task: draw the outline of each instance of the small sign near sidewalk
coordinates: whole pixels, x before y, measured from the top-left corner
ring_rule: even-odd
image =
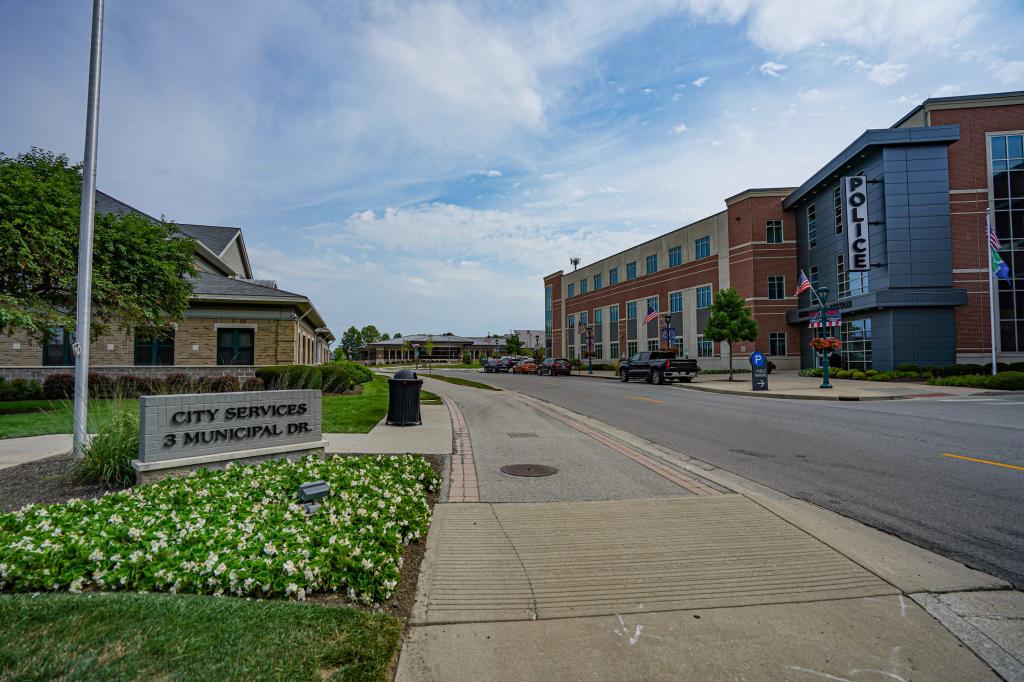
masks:
[[[768,371],[767,360],[763,353],[757,352],[751,354],[749,361],[752,368],[752,391],[768,391]]]

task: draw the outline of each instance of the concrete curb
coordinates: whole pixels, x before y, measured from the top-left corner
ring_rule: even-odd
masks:
[[[910,396],[846,396],[837,394],[825,395],[808,395],[788,393],[754,392],[744,392],[725,390],[707,386],[696,385],[692,384],[675,384],[673,388],[701,391],[725,395],[742,396],[760,398],[776,398],[802,400],[847,401],[865,401],[898,400],[906,399]]]

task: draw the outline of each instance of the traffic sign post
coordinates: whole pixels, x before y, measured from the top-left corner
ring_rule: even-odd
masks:
[[[749,359],[752,369],[752,391],[768,391],[768,371],[767,360],[763,353],[759,352],[753,352]]]

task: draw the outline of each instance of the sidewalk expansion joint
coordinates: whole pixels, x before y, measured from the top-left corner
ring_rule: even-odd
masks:
[[[527,582],[530,592],[532,607],[529,611],[531,620],[538,620],[540,617],[536,593],[528,570],[514,542],[502,524],[500,519],[492,504],[488,506],[498,526],[513,552],[522,570]]]
[[[449,493],[447,502],[454,503],[473,502],[479,502],[479,488],[474,459],[471,437],[464,415],[454,400],[446,396],[442,398],[449,411],[452,425],[452,449]]]

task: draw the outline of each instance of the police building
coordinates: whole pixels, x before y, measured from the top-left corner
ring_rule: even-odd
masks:
[[[999,255],[1009,267],[1009,280],[998,280],[995,297],[996,341],[1000,362],[1024,361],[1024,92],[928,99],[888,128],[867,130],[798,187],[748,189],[725,199],[722,211],[571,272],[558,271],[544,278],[547,352],[555,356],[581,357],[589,345],[583,329],[593,337],[594,362],[607,362],[661,345],[666,313],[679,354],[698,358],[703,369],[726,366],[728,348],[702,337],[711,304],[720,289],[732,287],[744,297],[761,329],[757,341],[737,343],[736,353],[765,352],[782,368],[813,367],[816,359],[809,345],[820,307],[812,292],[794,295],[799,273],[805,272],[815,290],[825,286],[836,326],[827,333],[841,338],[843,368],[889,370],[900,364],[937,365],[990,362],[990,255],[985,216],[994,226]],[[643,322],[651,308],[659,312],[659,320]]]

